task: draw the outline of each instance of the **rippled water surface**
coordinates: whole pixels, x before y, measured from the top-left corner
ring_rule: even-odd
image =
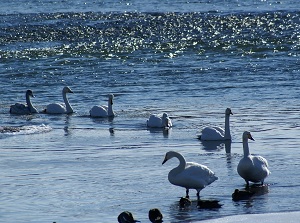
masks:
[[[300,17],[298,1],[238,1],[143,1],[31,1],[4,1],[0,11],[0,118],[0,152],[1,156],[0,222],[117,222],[118,213],[129,209],[141,222],[148,222],[148,209],[155,207],[160,208],[163,213],[165,222],[191,222],[235,214],[281,212],[298,210],[300,180],[299,173],[299,100],[300,86],[299,75]],[[185,196],[185,189],[169,184],[167,173],[179,163],[175,158],[161,166],[165,153],[170,150],[180,151],[190,161],[205,164],[215,172],[219,179],[200,192],[203,199],[218,199],[223,206],[216,210],[200,210],[194,205],[185,209],[178,208],[179,197]],[[237,174],[236,167],[242,156],[241,135],[246,130],[251,131],[255,141],[250,143],[250,151],[268,159],[272,174],[265,180],[268,186],[258,191],[258,195],[248,201],[232,202],[231,195],[235,188],[244,188],[244,182]],[[31,101],[40,112],[50,103],[62,101],[61,90],[67,84],[75,94],[67,94],[75,113],[71,115],[13,115],[9,114],[9,106],[17,102],[25,102],[25,90],[32,89],[35,96]],[[209,125],[224,126],[224,110],[230,106],[234,114],[230,119],[232,143],[204,144],[196,138],[203,127]],[[89,111],[94,105],[107,104],[107,96],[110,92],[115,95],[114,106],[116,117],[112,119],[89,118]],[[147,129],[146,121],[150,114],[168,112],[175,126],[168,131]],[[195,191],[191,191],[191,197],[195,202],[196,196]]]

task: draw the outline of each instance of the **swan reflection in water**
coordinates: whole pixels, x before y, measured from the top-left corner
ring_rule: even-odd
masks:
[[[201,141],[202,145],[203,145],[203,149],[209,151],[216,150],[220,151],[224,149],[225,147],[225,151],[227,154],[231,153],[231,140],[228,140],[224,141]]]
[[[171,133],[172,132],[172,128],[151,128],[147,127],[147,130],[151,132],[149,133],[162,133],[165,138],[169,138],[168,137]]]

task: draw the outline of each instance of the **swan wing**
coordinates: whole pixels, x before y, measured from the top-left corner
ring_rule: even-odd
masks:
[[[270,173],[269,169],[268,168],[268,163],[266,159],[264,157],[260,156],[253,156],[253,164],[256,170],[255,172],[258,177],[258,178],[263,179],[267,177]]]
[[[66,113],[66,109],[64,105],[56,103],[51,103],[53,104],[49,104],[46,108],[46,113],[53,114],[59,114]]]
[[[218,127],[206,127],[202,130],[202,134],[200,139],[203,140],[223,140],[224,136],[224,132],[225,132],[222,128]]]
[[[149,118],[149,120],[147,120],[147,126],[150,127],[159,128],[163,127],[162,124],[162,120],[159,116],[155,115],[151,115]]]
[[[30,112],[28,106],[24,104],[20,103],[16,103],[13,105],[11,105],[10,109],[10,113],[15,114],[30,114]]]
[[[108,115],[107,107],[105,106],[93,106],[91,110],[90,111],[90,116],[95,117],[107,117]]]
[[[240,176],[247,181],[256,182],[263,182],[263,180],[271,173],[268,169],[268,164],[266,159],[260,156],[254,156],[250,155],[249,157],[245,157],[241,159],[238,165],[237,170]]]
[[[189,162],[187,164],[185,169],[177,175],[173,177],[173,183],[170,179],[170,182],[176,185],[181,186],[187,188],[202,189],[213,182],[218,179],[213,172],[207,167],[203,165]]]

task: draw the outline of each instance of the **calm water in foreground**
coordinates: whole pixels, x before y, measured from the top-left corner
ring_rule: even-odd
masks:
[[[165,222],[191,222],[230,215],[242,214],[299,211],[300,187],[299,162],[300,127],[299,123],[300,103],[299,56],[300,36],[299,1],[241,1],[237,0],[207,1],[144,1],[52,1],[4,1],[0,10],[0,127],[0,164],[0,222],[84,222],[88,223],[105,222],[117,222],[118,213],[129,209],[140,222],[148,222],[148,209],[158,207],[163,213]],[[170,184],[167,178],[168,172],[179,163],[175,158],[161,166],[165,153],[170,150],[179,151],[189,160],[207,165],[215,172],[219,179],[200,192],[203,199],[218,199],[223,206],[216,210],[198,210],[195,205],[185,209],[178,208],[179,197],[185,196],[185,190]],[[272,174],[265,180],[268,185],[249,201],[232,202],[231,195],[235,188],[244,188],[244,181],[237,175],[236,168],[242,154],[241,134],[246,130],[251,131],[255,141],[250,143],[250,151],[268,159]],[[40,112],[50,102],[62,102],[61,89],[67,85],[75,92],[69,95],[70,102],[76,112],[71,115],[53,115],[39,114],[19,116],[9,114],[9,106],[17,102],[24,102],[26,89],[32,89],[36,97],[31,100]],[[224,126],[224,111],[230,106],[234,114],[230,120],[233,141],[229,144],[204,144],[196,138],[203,127],[209,125]],[[89,118],[89,111],[93,105],[106,104],[109,92],[115,94],[114,109],[117,115],[114,119]],[[166,112],[171,116],[174,126],[168,131],[146,129],[146,121],[150,114]],[[191,191],[191,199],[196,200],[195,191]]]

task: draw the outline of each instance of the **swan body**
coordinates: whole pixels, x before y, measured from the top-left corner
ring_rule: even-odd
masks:
[[[209,141],[218,140],[218,141],[223,140],[231,140],[230,127],[229,123],[229,119],[230,115],[234,115],[233,114],[230,108],[227,108],[225,111],[225,131],[223,128],[219,127],[205,127],[202,131],[202,133],[200,137],[199,136],[200,140],[207,141],[205,140]]]
[[[243,134],[243,146],[244,156],[239,162],[237,169],[238,174],[246,181],[247,186],[249,186],[249,181],[256,183],[260,182],[263,185],[265,179],[270,173],[267,160],[264,157],[260,156],[254,156],[250,154],[249,149],[248,143],[248,139],[253,140],[254,140],[252,137],[250,132],[246,131]]]
[[[169,118],[167,113],[163,113],[162,117],[160,117],[157,115],[151,115],[147,121],[147,126],[151,128],[168,128],[172,127],[172,122],[170,118]]]
[[[156,208],[152,208],[154,209],[150,209],[148,214],[149,220],[153,223],[161,223],[163,222],[162,218],[163,220],[163,216],[160,210]]]
[[[108,106],[93,106],[91,110],[90,111],[90,116],[93,117],[114,117],[114,115],[115,115],[112,107],[113,103],[114,96],[113,94],[109,94]]]
[[[73,109],[70,104],[66,95],[68,94],[66,93],[73,93],[73,91],[67,86],[63,88],[62,92],[64,103],[65,104],[53,103],[48,105],[44,111],[49,114],[68,114],[73,113]]]
[[[123,211],[125,212],[120,213],[118,217],[118,222],[121,223],[130,223],[141,222],[139,221],[134,219],[133,215],[132,213],[128,211]]]
[[[27,90],[26,93],[26,105],[21,103],[15,103],[15,104],[10,106],[10,113],[13,114],[19,114],[24,115],[29,114],[38,113],[37,109],[33,106],[31,102],[30,97],[34,97],[32,90]]]
[[[170,159],[174,157],[178,158],[180,162],[178,166],[170,171],[168,175],[168,179],[170,183],[174,185],[179,186],[186,188],[186,197],[189,198],[189,189],[195,189],[197,192],[197,197],[200,201],[200,196],[199,194],[201,190],[212,183],[219,178],[215,176],[213,171],[210,170],[207,166],[192,162],[186,162],[185,158],[179,153],[174,151],[170,151],[166,153],[165,158],[162,164],[163,164]]]

